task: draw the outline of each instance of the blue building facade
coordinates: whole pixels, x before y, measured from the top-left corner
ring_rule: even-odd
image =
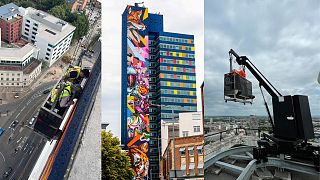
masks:
[[[143,30],[146,34],[147,40],[148,57],[144,60],[149,62],[144,64],[148,64],[148,81],[147,85],[148,95],[143,97],[148,97],[148,111],[143,114],[148,116],[148,128],[146,132],[149,132],[148,147],[148,174],[146,178],[159,179],[159,160],[161,156],[161,121],[172,121],[181,112],[192,112],[197,111],[196,82],[195,61],[194,35],[165,32],[163,29],[163,15],[148,13],[147,18],[142,21],[136,21],[136,23],[144,23],[145,27]],[[122,25],[122,81],[121,130],[121,140],[126,149],[131,149],[127,145],[131,140],[128,131],[128,104],[130,97],[128,91],[130,71],[128,68],[128,36],[128,26],[128,13],[128,6],[123,14]],[[140,15],[139,18],[147,16],[142,12],[148,12],[145,7],[140,7],[136,4],[134,7],[136,13]]]

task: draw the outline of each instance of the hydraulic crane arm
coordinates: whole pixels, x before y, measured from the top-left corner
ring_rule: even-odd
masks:
[[[249,69],[250,71],[259,82],[261,86],[263,86],[269,94],[273,97],[277,97],[282,96],[275,88],[263,75],[252,63],[246,56],[240,56],[232,49],[230,49],[229,53],[230,57],[232,55],[236,58],[236,62],[240,65],[243,65]]]

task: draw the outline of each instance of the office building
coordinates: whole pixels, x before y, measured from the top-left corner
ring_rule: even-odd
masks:
[[[129,150],[138,177],[149,177],[155,179],[159,179],[159,155],[161,151],[161,121],[171,121],[181,112],[197,111],[195,60],[194,35],[165,32],[163,29],[163,15],[149,13],[147,8],[141,6],[137,3],[133,6],[127,6],[122,16],[122,103],[121,114],[122,130],[121,141],[125,148]],[[147,165],[144,167],[140,166]]]
[[[6,42],[10,44],[11,43],[13,43],[19,40],[21,36],[22,17],[21,16],[19,12],[19,7],[13,3],[9,3],[0,7],[0,20],[1,36],[1,40]]]
[[[0,48],[0,86],[22,87],[30,85],[30,83],[40,75],[42,62],[37,59],[39,49],[30,44],[26,44],[26,45],[20,48]]]
[[[69,48],[75,28],[75,27],[66,22],[47,13],[39,10],[37,10],[31,7],[25,8],[20,7],[19,10],[23,17],[22,30],[22,38],[32,43],[40,49],[39,54],[39,59],[43,60],[47,64],[50,66],[63,56],[64,54]]]

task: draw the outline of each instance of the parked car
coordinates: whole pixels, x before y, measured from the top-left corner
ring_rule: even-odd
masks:
[[[4,179],[5,178],[9,177],[9,176],[12,172],[13,171],[12,167],[9,167],[7,171],[3,174]]]
[[[34,117],[30,120],[29,125],[32,125],[34,122],[36,118]]]
[[[17,92],[14,96],[15,99],[18,99],[19,98],[19,94]]]
[[[4,132],[5,130],[2,128],[0,128],[0,137]]]
[[[15,120],[11,123],[10,127],[13,128],[17,127],[16,126],[19,122],[16,120]]]

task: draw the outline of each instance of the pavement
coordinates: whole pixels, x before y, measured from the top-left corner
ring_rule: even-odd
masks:
[[[69,180],[85,180],[89,179],[91,180],[95,180],[101,179],[101,137],[100,139],[101,133],[100,129],[101,117],[101,85],[97,94],[95,103],[87,124],[84,134],[81,140],[80,147],[77,153],[72,167],[69,176]]]

